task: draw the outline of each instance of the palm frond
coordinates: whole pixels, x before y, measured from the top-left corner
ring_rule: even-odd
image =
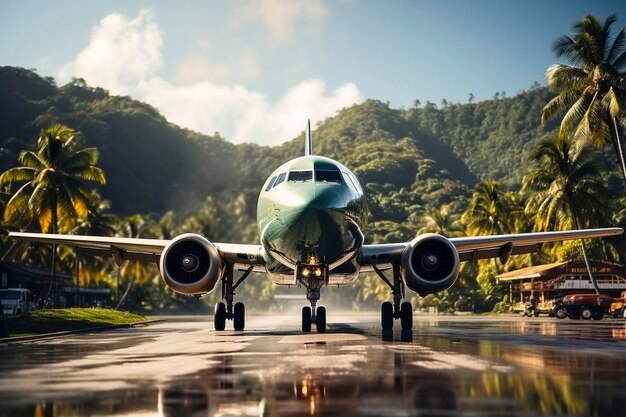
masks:
[[[35,152],[29,151],[21,151],[18,157],[18,162],[25,167],[29,167],[37,170],[41,170],[46,168],[45,163]]]
[[[617,94],[613,88],[610,88],[609,92],[605,96],[605,101],[607,102],[609,110],[611,116],[615,118],[619,117],[624,110],[624,106],[621,101],[621,97]]]
[[[560,94],[551,100],[545,105],[541,111],[541,123],[544,124],[549,120],[555,117],[559,114],[563,112],[575,103],[579,98],[579,93],[575,91],[568,91]]]
[[[0,186],[6,184],[15,182],[30,181],[34,179],[36,172],[34,169],[25,167],[14,167],[16,168],[11,168],[4,172],[0,176]]]
[[[624,73],[626,70],[626,51],[624,51],[617,57],[613,63],[613,66],[616,71],[620,73]]]
[[[588,73],[585,69],[561,64],[554,64],[549,66],[546,72],[546,80],[549,88],[553,91],[561,92],[565,91],[574,90],[578,91],[584,89],[585,84],[588,82]]]
[[[29,212],[28,203],[29,198],[32,191],[32,187],[30,183],[26,183],[14,194],[8,202],[5,208],[3,217],[5,222],[8,224],[15,224],[20,222],[25,216]]]
[[[579,55],[577,46],[573,39],[567,35],[563,35],[555,40],[552,46],[552,50],[558,58],[563,58],[567,60],[575,65],[579,65],[584,63],[582,59]]]
[[[68,154],[68,157],[62,163],[60,167],[61,169],[66,170],[90,165],[94,165],[98,162],[99,153],[96,148],[85,148],[73,153]]]
[[[607,62],[614,67],[616,67],[615,62],[617,58],[625,52],[623,47],[626,47],[626,27],[620,30],[613,41],[613,43],[607,55]]]
[[[562,136],[568,136],[572,125],[578,124],[582,118],[588,114],[593,104],[597,97],[597,93],[592,96],[588,94],[583,94],[569,109],[566,113],[561,122],[559,133]]]
[[[101,184],[106,184],[106,177],[103,170],[97,167],[93,166],[87,166],[85,167],[77,167],[72,169],[66,170],[66,174],[71,177],[75,177],[89,181],[96,181]]]

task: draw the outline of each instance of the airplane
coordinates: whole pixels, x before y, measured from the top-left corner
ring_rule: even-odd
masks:
[[[319,334],[327,330],[326,307],[317,306],[321,288],[353,284],[361,273],[374,272],[390,287],[393,300],[381,304],[381,324],[384,331],[393,330],[394,320],[400,320],[402,330],[411,330],[413,323],[413,307],[406,297],[406,287],[422,296],[448,289],[456,282],[461,262],[498,257],[503,264],[513,255],[537,252],[544,243],[574,239],[613,236],[624,233],[621,227],[562,231],[448,238],[438,234],[428,233],[419,235],[409,242],[386,244],[364,244],[368,215],[365,193],[357,178],[347,167],[330,158],[314,155],[310,121],[306,122],[304,156],[289,160],[274,171],[265,182],[260,192],[257,207],[257,221],[261,245],[216,243],[197,233],[185,233],[168,240],[11,232],[8,236],[14,240],[67,245],[78,248],[85,254],[112,257],[119,267],[126,259],[157,263],[162,277],[167,286],[177,293],[199,297],[213,291],[221,283],[221,301],[216,304],[214,312],[214,326],[217,331],[225,330],[226,320],[232,320],[234,329],[241,332],[245,327],[245,304],[234,300],[235,290],[253,272],[264,272],[276,285],[295,285],[304,287],[310,305],[302,308],[302,332],[310,332],[313,324]],[[242,272],[235,282],[235,271]]]

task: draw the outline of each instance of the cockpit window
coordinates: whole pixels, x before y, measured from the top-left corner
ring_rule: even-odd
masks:
[[[340,171],[330,170],[315,170],[315,180],[318,182],[326,182],[339,183],[343,182],[342,177]]]
[[[274,187],[284,182],[286,175],[286,173],[281,173],[278,177],[274,185]]]
[[[313,175],[313,171],[307,171],[309,170],[305,171],[291,171],[289,174],[288,181],[307,181],[312,180]]]
[[[265,189],[266,192],[270,190],[274,184],[274,181],[275,183],[277,177],[275,176],[273,177],[272,177],[267,186]]]
[[[345,178],[346,178],[350,181],[345,181],[351,183],[355,189],[356,190],[361,193],[362,193],[362,190],[358,181],[351,173],[347,172],[344,171],[343,173]]]

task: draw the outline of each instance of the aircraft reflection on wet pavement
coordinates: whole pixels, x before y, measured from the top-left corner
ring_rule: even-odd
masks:
[[[556,322],[550,319],[523,320],[496,318],[427,318],[416,321],[412,343],[403,343],[400,330],[391,335],[392,342],[381,342],[379,333],[367,334],[375,325],[373,321],[346,326],[323,335],[303,335],[298,332],[272,330],[264,334],[226,332],[213,342],[207,342],[204,323],[195,323],[198,331],[171,336],[172,327],[130,331],[137,334],[96,335],[48,344],[25,344],[0,350],[3,360],[0,382],[0,416],[188,416],[192,417],[259,416],[373,416],[392,415],[415,416],[621,416],[626,408],[626,364],[625,343],[619,334],[626,326],[623,321],[609,320],[593,324]],[[195,370],[165,377],[158,363],[199,359],[204,355],[207,361]],[[187,343],[192,353],[171,357],[167,347],[174,343]],[[147,354],[142,339],[165,348],[153,358]],[[113,375],[95,372],[71,376],[99,366],[114,368]],[[127,355],[130,350],[136,352],[117,363],[106,364],[103,358]],[[18,381],[35,373],[41,375],[40,380],[25,384]],[[92,387],[80,382],[82,378],[94,378]],[[125,367],[135,370],[127,375],[118,375]],[[232,352],[219,347],[227,345],[238,348]],[[154,339],[154,333],[170,339]],[[170,350],[177,351],[181,346],[173,345]]]

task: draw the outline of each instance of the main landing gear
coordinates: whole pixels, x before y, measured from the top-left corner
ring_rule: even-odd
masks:
[[[222,298],[226,303],[222,301],[216,303],[214,314],[214,326],[216,331],[224,331],[227,319],[233,321],[233,326],[235,331],[243,331],[245,327],[245,305],[241,302],[234,303],[235,289],[249,276],[252,271],[252,266],[248,268],[238,280],[234,284],[234,266],[228,265],[222,278]]]
[[[381,309],[381,323],[383,331],[389,331],[393,329],[394,320],[400,319],[401,327],[403,331],[412,330],[413,322],[413,312],[411,303],[407,301],[401,302],[405,297],[405,285],[401,279],[399,266],[394,264],[392,269],[393,273],[393,282],[378,268],[374,266],[374,270],[385,283],[391,288],[393,295],[393,303],[387,301],[382,304]]]
[[[320,291],[321,287],[312,285],[312,282],[302,282],[307,290],[307,298],[311,304],[311,307],[306,306],[302,308],[302,332],[310,332],[313,324],[315,324],[318,333],[326,333],[326,310],[324,306],[315,307],[320,297]]]

